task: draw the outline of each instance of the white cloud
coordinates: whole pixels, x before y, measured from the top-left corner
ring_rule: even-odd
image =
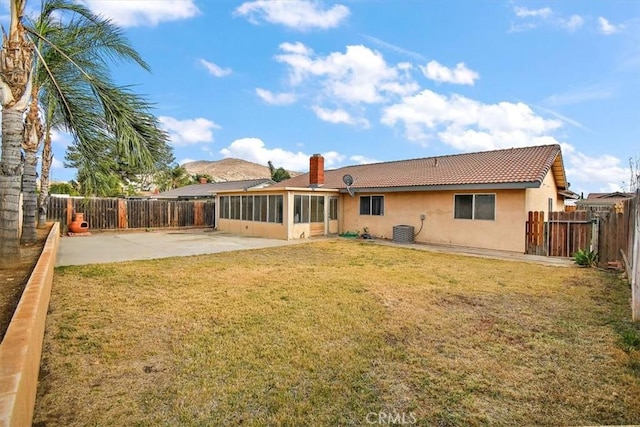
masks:
[[[324,121],[331,123],[338,124],[343,123],[341,124],[357,125],[367,129],[370,125],[367,119],[361,118],[357,118],[353,117],[346,111],[341,109],[331,110],[327,109],[317,106],[313,106],[312,108],[318,118]]]
[[[394,126],[399,123],[404,124],[405,134],[408,139],[424,143],[435,138],[461,151],[478,150],[486,150],[518,146],[558,143],[556,139],[548,134],[563,125],[560,120],[548,120],[535,114],[527,104],[503,102],[495,104],[486,104],[455,94],[449,97],[435,93],[429,90],[424,90],[418,94],[406,97],[400,102],[384,109],[381,122],[389,126]]]
[[[559,24],[560,26],[570,32],[573,32],[580,28],[584,23],[584,19],[578,15],[573,15],[567,19],[560,19]]]
[[[235,15],[244,16],[253,24],[258,24],[262,21],[270,23],[283,25],[289,28],[302,31],[316,28],[321,29],[327,29],[336,27],[342,23],[349,15],[349,9],[343,5],[337,4],[328,9],[323,8],[323,4],[319,1],[311,0],[283,1],[284,0],[258,0],[244,3],[235,10]]]
[[[397,53],[412,57],[420,61],[425,61],[426,59],[422,54],[409,50],[403,48],[393,44],[384,41],[375,37],[367,35],[363,35],[364,38],[380,47],[388,49]]]
[[[309,168],[309,161],[310,155],[299,151],[296,153],[279,148],[268,149],[260,138],[243,138],[234,141],[227,147],[219,151],[226,158],[238,158],[257,163],[266,165],[268,161],[272,161],[272,163],[278,167],[282,167],[288,170],[299,171],[307,171]],[[333,167],[344,160],[344,156],[334,151],[323,153],[326,168]]]
[[[262,140],[258,138],[242,138],[234,141],[227,147],[219,151],[226,158],[230,157],[234,158],[238,158],[257,163],[267,165],[267,161],[272,161],[273,164],[289,170],[299,171],[308,170],[309,164],[309,155],[301,152],[296,153],[278,148],[271,149],[267,148]]]
[[[83,2],[94,12],[109,18],[119,25],[124,27],[145,26],[155,26],[162,22],[180,20],[195,17],[201,13],[193,0],[166,0],[158,1],[138,0],[116,1],[94,0],[83,0]]]
[[[296,102],[297,98],[296,94],[292,93],[279,93],[275,94],[268,90],[260,88],[256,88],[256,93],[262,100],[268,104],[281,106],[286,105],[290,105]]]
[[[284,52],[297,54],[304,55],[311,55],[314,51],[303,44],[304,43],[298,42],[294,43],[284,42],[278,47]]]
[[[378,103],[384,100],[383,93],[390,94],[404,95],[415,92],[418,88],[416,84],[407,77],[400,73],[398,68],[388,65],[381,54],[361,45],[347,46],[345,53],[334,52],[324,57],[314,55],[313,51],[300,43],[293,44],[286,43],[279,46],[284,53],[276,56],[276,60],[289,66],[289,81],[291,85],[296,86],[307,80],[314,82],[319,82],[326,97],[331,99],[335,102],[356,103]]]
[[[617,157],[606,154],[594,157],[578,152],[575,148],[568,144],[563,144],[562,148],[566,171],[569,181],[574,180],[592,188],[595,185],[600,185],[599,191],[605,192],[623,190],[622,183],[629,181],[629,170],[621,165],[621,161]]]
[[[545,103],[553,105],[571,105],[578,104],[590,101],[607,99],[612,97],[614,93],[614,89],[604,86],[597,85],[595,86],[590,86],[577,88],[566,92],[552,95],[545,99]]]
[[[204,118],[200,118],[183,120],[179,120],[175,118],[161,115],[158,119],[162,128],[168,132],[172,146],[187,146],[196,144],[213,142],[214,138],[213,133],[213,129],[221,129],[221,127],[212,121]]]
[[[536,9],[529,9],[525,7],[514,7],[513,11],[518,20],[516,23],[512,23],[509,32],[518,32],[527,31],[545,25],[562,29],[571,32],[577,31],[585,22],[584,18],[580,15],[574,14],[567,18],[556,14],[551,8],[547,7]]]
[[[178,164],[182,166],[183,165],[186,163],[188,163],[196,161],[196,160],[189,158],[184,158],[180,160],[179,159]]]
[[[376,163],[380,162],[379,160],[360,155],[354,155],[349,158],[352,162],[353,162],[357,164],[365,164]]]
[[[560,120],[583,130],[591,132],[591,130],[585,126],[580,122],[565,115],[561,114],[556,111],[543,107],[531,104],[533,107],[553,116]]]
[[[54,130],[51,131],[51,140],[52,144],[60,145],[61,146],[68,147],[72,145],[73,139],[71,135],[65,132],[61,132],[54,129]]]
[[[535,17],[546,18],[550,17],[553,13],[552,9],[548,7],[543,8],[539,9],[529,9],[525,7],[514,7],[514,11],[517,17],[522,18]]]
[[[325,169],[328,168],[334,168],[345,160],[345,156],[335,151],[328,151],[330,152],[321,153],[324,158]]]
[[[233,71],[229,68],[223,68],[215,64],[204,59],[199,59],[199,63],[205,67],[209,73],[216,77],[224,77],[230,75]]]
[[[420,67],[426,78],[439,82],[468,85],[474,85],[475,80],[479,79],[479,74],[476,72],[467,68],[463,62],[458,63],[454,69],[449,68],[441,64],[434,60],[432,60],[424,67]]]
[[[598,29],[601,34],[605,35],[609,35],[617,33],[621,31],[625,28],[625,24],[620,24],[616,25],[611,23],[603,17],[598,17]]]
[[[55,156],[52,160],[51,167],[53,169],[65,169],[64,163],[56,158]]]

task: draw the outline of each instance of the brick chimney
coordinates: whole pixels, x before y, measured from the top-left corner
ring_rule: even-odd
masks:
[[[324,185],[324,157],[320,154],[314,154],[310,159],[309,185],[312,187],[316,187]]]
[[[200,177],[199,179],[199,183],[202,184],[206,184],[207,182],[207,178],[205,177]]]

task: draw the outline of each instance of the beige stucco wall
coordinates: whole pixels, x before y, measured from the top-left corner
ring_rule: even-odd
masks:
[[[393,238],[393,225],[413,225],[417,234],[421,225],[420,214],[426,214],[423,229],[414,239],[418,242],[431,243],[524,252],[525,248],[525,190],[500,190],[498,191],[444,191],[401,193],[385,193],[385,202],[384,216],[359,215],[359,195],[374,195],[379,193],[358,193],[353,199],[347,195],[342,198],[343,211],[341,231],[363,231],[364,227],[369,227],[369,232],[379,237]],[[496,194],[496,217],[494,221],[454,219],[454,194]]]
[[[217,230],[237,234],[251,236],[264,237],[278,239],[287,239],[287,230],[285,224],[258,222],[238,220],[223,219],[217,218]]]
[[[551,171],[549,171],[545,177],[542,184],[539,188],[530,188],[526,190],[526,211],[543,211],[546,213],[548,210],[548,200],[550,197],[553,201],[552,211],[564,211],[564,202],[563,198],[559,196],[555,179]]]

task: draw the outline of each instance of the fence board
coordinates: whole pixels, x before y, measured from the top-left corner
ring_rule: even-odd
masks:
[[[591,242],[591,235],[592,225],[588,211],[573,211],[571,212],[551,212],[549,218],[548,226],[549,240],[549,248],[548,255],[559,257],[571,257],[580,249],[589,249]]]
[[[526,223],[526,253],[534,255],[546,255],[545,240],[545,233],[544,211],[530,211],[528,214],[528,220]]]

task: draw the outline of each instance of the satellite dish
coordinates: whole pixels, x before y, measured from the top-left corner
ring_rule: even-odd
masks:
[[[351,186],[354,182],[354,181],[353,177],[349,174],[345,174],[343,177],[343,182],[345,183],[347,191],[351,197],[354,197],[354,191],[351,187]]]

